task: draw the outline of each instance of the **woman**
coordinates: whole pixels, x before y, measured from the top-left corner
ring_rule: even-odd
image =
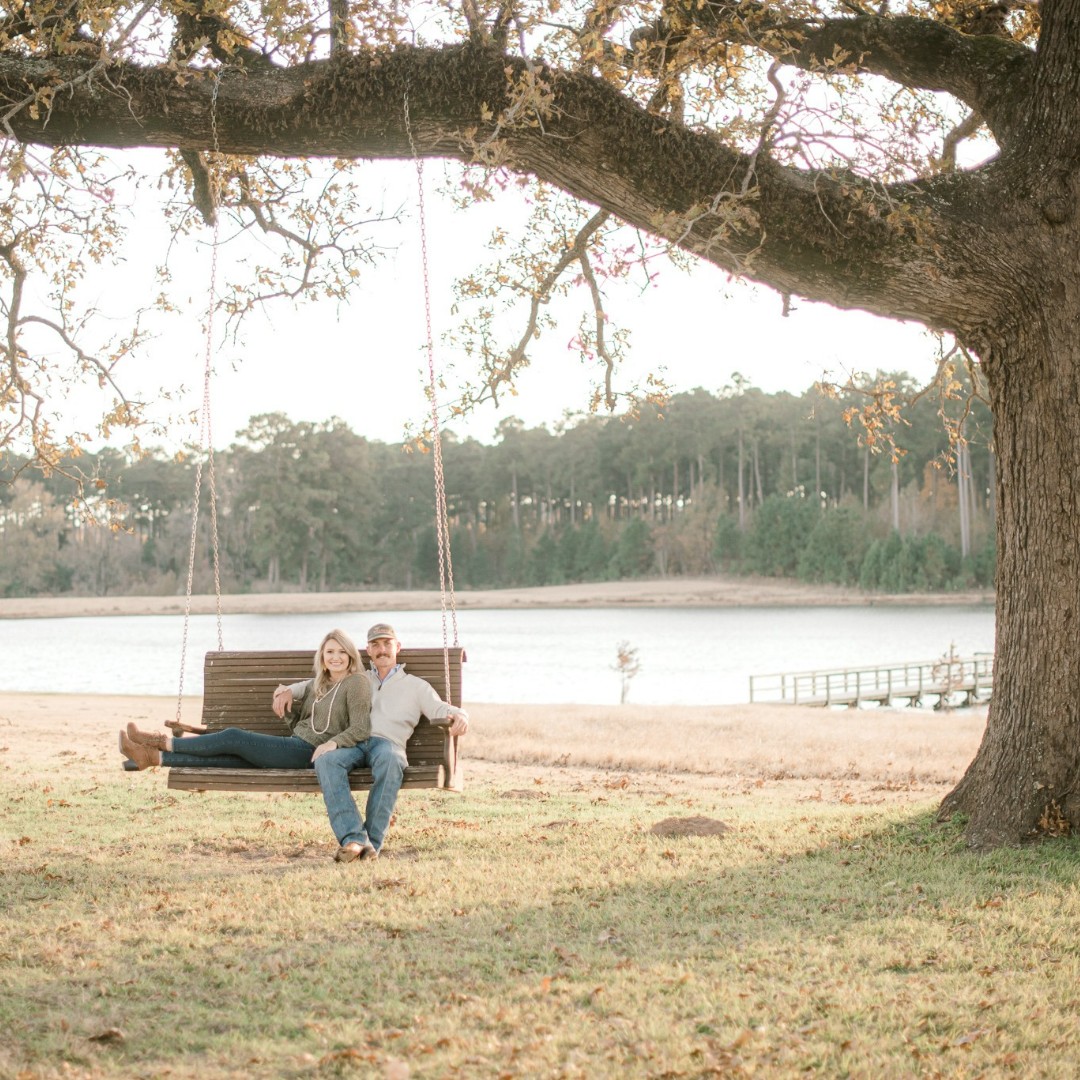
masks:
[[[176,739],[163,733],[141,732],[133,723],[120,733],[120,751],[140,770],[155,766],[242,768],[312,768],[316,759],[330,750],[355,746],[370,736],[371,689],[354,642],[345,632],[335,629],[326,634],[314,656],[314,678],[308,682],[304,693],[283,717],[293,733],[289,736],[268,735],[236,728]]]

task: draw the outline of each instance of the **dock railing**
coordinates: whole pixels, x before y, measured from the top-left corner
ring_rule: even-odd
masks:
[[[963,695],[963,704],[970,704],[988,699],[993,687],[993,653],[977,653],[969,658],[948,656],[937,660],[909,662],[880,666],[767,674],[750,676],[750,703],[767,701],[820,706],[839,705],[856,706],[865,702],[884,704],[900,699],[916,706],[928,698],[936,698],[936,707],[943,707],[951,702],[954,695]]]

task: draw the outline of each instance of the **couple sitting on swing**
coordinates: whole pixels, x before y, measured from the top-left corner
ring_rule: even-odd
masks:
[[[373,668],[366,672],[350,635],[335,629],[326,634],[314,656],[314,678],[288,686],[279,685],[273,695],[273,712],[290,726],[292,734],[286,738],[233,728],[177,740],[163,733],[142,732],[133,723],[120,733],[120,751],[140,769],[156,766],[314,768],[339,847],[334,858],[342,862],[376,858],[384,842],[407,763],[405,745],[422,714],[434,723],[447,723],[450,736],[464,735],[468,729],[467,713],[442,701],[427,681],[406,673],[396,659],[400,645],[392,625],[377,622],[368,632],[367,649]],[[348,772],[357,767],[369,767],[374,775],[366,806],[366,820],[361,818],[350,788]]]

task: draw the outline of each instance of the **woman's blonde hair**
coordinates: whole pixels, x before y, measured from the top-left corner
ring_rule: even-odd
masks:
[[[355,674],[363,668],[357,647],[349,635],[340,629],[333,629],[326,634],[320,643],[315,653],[314,660],[314,688],[316,695],[322,695],[328,690],[332,683],[329,671],[324,667],[322,655],[325,645],[332,640],[337,642],[347,653],[350,659],[347,675]]]

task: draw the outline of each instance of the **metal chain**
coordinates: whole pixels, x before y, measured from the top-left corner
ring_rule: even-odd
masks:
[[[440,584],[445,683],[448,703],[452,704],[450,697],[450,671],[447,618],[449,613],[452,624],[454,648],[459,647],[458,629],[444,472],[438,414],[437,379],[435,369],[434,348],[431,313],[431,295],[427,235],[423,161],[418,153],[412,129],[407,91],[404,96],[404,110],[405,126],[417,176],[420,236],[428,369],[428,395],[430,400],[436,508],[435,512]]]
[[[220,216],[218,210],[221,190],[210,172],[210,182],[213,193],[214,225],[207,322],[206,355],[204,369],[204,407],[205,439],[208,450],[208,471],[210,486],[210,504],[211,508],[213,565],[216,609],[216,623],[218,651],[224,651],[222,625],[220,554],[218,522],[218,507],[212,427],[211,388],[213,337],[213,317],[216,306],[216,290]],[[214,153],[219,155],[220,149],[217,122],[217,109],[221,72],[215,72],[210,115]]]
[[[216,307],[219,236],[218,216],[215,211],[213,232],[206,326],[202,407],[200,418],[200,449],[206,446],[209,485],[218,651],[223,651],[219,535],[218,530],[217,499],[211,419],[211,386],[213,351],[213,318]],[[197,539],[203,463],[201,456],[196,465],[181,652],[179,684],[176,712],[176,725],[181,721]],[[220,83],[220,73],[214,72],[210,115],[214,152],[219,149],[216,115],[217,100]],[[217,202],[215,181],[211,172],[210,182],[215,191],[214,206]]]

